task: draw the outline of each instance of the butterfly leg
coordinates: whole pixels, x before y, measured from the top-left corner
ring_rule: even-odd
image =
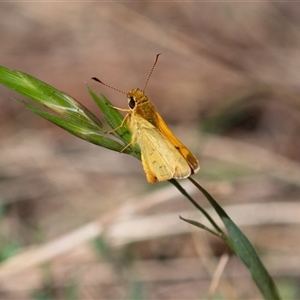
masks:
[[[135,143],[132,141],[129,143],[120,151],[121,153],[127,148],[131,145]]]
[[[124,111],[129,112],[130,110],[131,109],[126,109],[113,106],[109,104],[106,105],[108,106],[115,109],[119,111]]]
[[[129,115],[130,114],[127,114],[122,121],[120,125],[112,130],[111,130],[105,133],[109,134],[112,133],[116,131],[122,127],[123,127],[125,122]]]

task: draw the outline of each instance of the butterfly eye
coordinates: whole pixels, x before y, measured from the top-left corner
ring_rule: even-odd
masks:
[[[128,104],[131,109],[133,109],[134,108],[136,103],[133,97],[132,96],[128,98]]]

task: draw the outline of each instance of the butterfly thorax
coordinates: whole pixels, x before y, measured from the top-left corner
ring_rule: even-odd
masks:
[[[127,94],[127,98],[129,107],[131,111],[131,115],[136,115],[140,116],[149,122],[156,127],[157,123],[156,110],[154,106],[149,99],[143,90],[137,89],[131,89]]]

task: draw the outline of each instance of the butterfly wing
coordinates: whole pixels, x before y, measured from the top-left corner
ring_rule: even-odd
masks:
[[[158,129],[162,134],[162,135],[166,137],[171,144],[175,146],[185,159],[189,165],[192,171],[192,173],[195,173],[199,171],[200,167],[199,163],[197,159],[187,148],[187,147],[182,144],[171,131],[166,124],[161,116],[157,113],[156,114],[157,121],[156,124]]]
[[[141,150],[142,164],[147,177],[147,180],[152,183],[156,181],[165,181],[174,178],[179,179],[188,177],[191,173],[191,168],[185,159],[175,146],[155,127],[150,122],[139,116],[135,116],[134,121],[130,126],[136,126],[134,131],[133,140],[134,142],[138,143]]]

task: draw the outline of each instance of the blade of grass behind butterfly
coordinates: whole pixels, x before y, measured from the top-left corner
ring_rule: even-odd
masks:
[[[93,123],[95,126],[102,127],[100,120],[92,113],[80,103],[68,95],[41,81],[30,75],[20,71],[13,70],[0,66],[0,83],[22,95],[27,97],[32,100],[47,107],[51,110],[62,115],[66,115],[79,120],[88,124]]]
[[[124,118],[122,114],[117,110],[112,107],[113,106],[111,102],[103,95],[101,95],[101,98],[96,95],[94,91],[88,87],[88,90],[93,99],[96,103],[102,112],[103,114],[105,119],[112,129],[114,129],[120,126],[121,125]],[[125,122],[122,127],[115,131],[115,132],[124,142],[126,146],[131,140],[131,135],[127,127]]]
[[[126,122],[124,122],[124,126],[120,127],[124,118],[122,114],[119,111],[112,107],[113,106],[109,100],[102,94],[100,99],[93,90],[88,87],[88,90],[93,99],[96,103],[102,112],[107,122],[112,129],[119,127],[115,132],[120,139],[124,142],[124,147],[130,144],[132,136],[126,125]],[[140,150],[136,144],[125,148],[123,152],[131,155],[141,160],[140,154]]]
[[[242,260],[249,270],[254,281],[257,286],[260,290],[265,299],[276,300],[280,300],[278,292],[273,280],[259,258],[257,253],[253,246],[248,239],[243,233],[214,199],[204,188],[193,179],[191,177],[187,178],[200,190],[213,207],[223,222],[227,230],[230,237],[230,241],[237,256]]]
[[[13,70],[0,66],[0,83],[24,96],[25,96],[39,104],[43,105],[62,116],[68,121],[73,120],[75,125],[76,122],[83,123],[88,127],[92,125],[96,126],[99,130],[99,132],[103,131],[103,126],[99,119],[80,103],[68,95],[37,79],[30,75],[20,71]],[[48,120],[55,118],[54,116],[45,112],[41,109],[34,108],[31,105],[31,110],[39,113],[40,116],[48,116]],[[116,151],[120,151],[119,145],[104,142],[107,148],[111,147]],[[132,154],[138,158],[141,156],[136,153],[132,153],[131,149],[125,149],[124,153]],[[101,141],[90,141],[99,145],[101,145]],[[65,129],[62,124],[56,124]],[[59,118],[56,117],[56,123],[58,123]],[[104,141],[113,141],[108,139]],[[77,134],[72,133],[79,136],[78,131]],[[59,120],[63,123],[65,121]],[[80,138],[83,138],[82,134]]]
[[[24,106],[33,112],[53,123],[69,132],[74,135],[80,138],[88,141],[92,143],[106,148],[112,150],[119,152],[123,149],[123,145],[114,140],[111,139],[104,136],[99,133],[99,128],[91,124],[87,124],[84,122],[79,122],[78,120],[66,119],[60,116],[55,115],[44,111],[24,101],[20,101]]]

